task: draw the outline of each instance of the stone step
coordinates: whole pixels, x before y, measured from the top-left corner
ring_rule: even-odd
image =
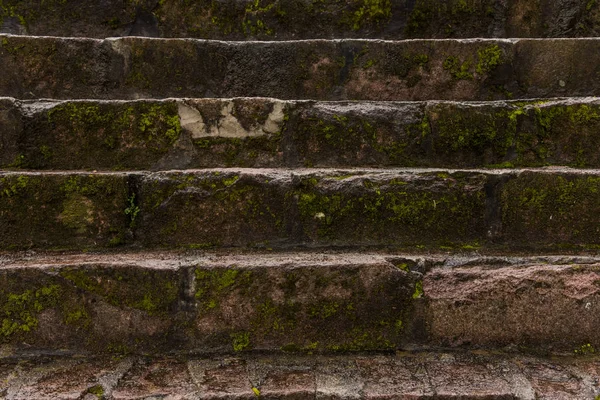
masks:
[[[386,246],[406,250],[475,250],[554,251],[597,250],[600,245],[600,171],[551,168],[527,170],[453,170],[431,169],[379,170],[306,169],[290,170],[260,169],[227,169],[151,172],[4,172],[0,173],[0,249],[97,249],[125,245],[152,248],[181,248],[240,247],[269,248]]]
[[[600,87],[599,61],[600,55],[600,39],[503,39],[382,41],[378,40],[318,40],[271,42],[229,42],[181,39],[126,38],[98,40],[0,35],[0,62],[4,72],[0,76],[0,95],[28,99],[44,98],[67,99],[126,99],[180,97],[270,97],[283,99],[358,100],[483,100],[597,95]]]
[[[393,102],[338,102],[282,101],[264,98],[151,100],[147,101],[106,101],[24,102],[7,98],[0,100],[0,167],[20,169],[105,170],[143,170],[230,167],[424,167],[467,168],[498,167],[536,167],[546,165],[567,165],[575,167],[600,167],[600,156],[596,150],[600,144],[600,101],[597,97],[528,101],[467,103],[434,101],[409,103]]]
[[[144,358],[128,357],[118,360],[100,357],[88,358],[58,358],[5,362],[1,375],[0,387],[6,400],[85,399],[126,400],[141,399],[337,399],[341,400],[360,399],[384,400],[406,398],[419,400],[432,399],[494,400],[516,399],[520,400],[549,399],[582,400],[598,397],[600,390],[597,377],[600,373],[600,361],[596,358],[548,358],[507,354],[456,352],[413,352],[392,355],[314,356],[263,356],[230,357]]]
[[[187,37],[234,40],[260,39],[265,40],[364,37],[396,39],[411,38],[494,37],[554,37],[599,36],[600,10],[597,1],[577,0],[564,3],[548,0],[539,1],[534,4],[527,0],[502,1],[498,0],[454,0],[450,1],[428,0],[409,1],[405,0],[356,0],[286,1],[280,0],[168,1],[144,0],[129,2],[112,0],[103,2],[101,8],[92,0],[66,0],[58,2],[44,2],[29,0],[4,0],[0,12],[0,32],[50,36],[78,36],[89,37],[142,36]]]
[[[369,351],[385,351],[435,348],[498,349],[554,354],[591,355],[600,344],[597,332],[600,327],[600,258],[565,256],[510,257],[416,256],[364,253],[233,253],[145,253],[89,254],[3,255],[1,260],[0,337],[4,357],[71,354],[170,354],[258,352],[266,351],[308,354]]]

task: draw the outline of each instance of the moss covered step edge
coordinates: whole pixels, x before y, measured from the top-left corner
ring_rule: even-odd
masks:
[[[599,69],[600,39],[577,39],[419,40],[397,41],[365,40],[317,40],[274,42],[230,42],[184,39],[121,38],[100,40],[0,35],[0,62],[4,71],[0,78],[0,95],[29,99],[44,98],[67,99],[95,98],[100,99],[127,99],[181,97],[270,97],[284,99],[354,100],[483,100],[596,95],[600,87]],[[587,60],[583,64],[572,60]]]
[[[129,246],[152,248],[235,248],[359,247],[366,246],[413,250],[476,250],[597,251],[600,247],[600,170],[551,169],[489,170],[401,169],[394,170],[276,169],[221,169],[157,172],[86,173],[82,172],[0,172],[0,249],[87,249]]]
[[[449,1],[429,0],[323,0],[319,1],[307,0],[300,1],[270,0],[182,1],[168,0],[106,1],[101,8],[96,7],[96,3],[89,0],[55,0],[42,2],[31,0],[3,0],[0,4],[0,32],[49,36],[109,37],[122,36],[142,36],[187,37],[234,40],[260,39],[265,40],[363,37],[398,39],[411,38],[494,37],[553,37],[598,36],[600,24],[600,8],[597,0],[578,0],[565,4],[550,0],[532,3],[526,0],[512,0],[507,2],[498,0],[453,0]]]
[[[135,101],[22,101],[0,97],[0,167],[16,169],[101,170],[157,170],[222,167],[378,167],[385,166],[408,167],[487,168],[537,167],[547,165],[566,165],[574,167],[600,167],[600,155],[596,150],[600,145],[600,101],[596,98],[578,98],[520,101],[470,102],[336,102],[284,101],[262,98],[145,100]]]
[[[281,355],[239,355],[228,357],[184,357],[174,358],[163,355],[156,357],[125,357],[118,359],[105,356],[87,357],[48,357],[44,359],[26,359],[6,360],[1,373],[2,387],[9,395],[8,399],[35,398],[72,399],[76,393],[91,399],[125,399],[156,398],[158,392],[162,397],[188,399],[201,398],[206,400],[272,398],[284,400],[331,398],[341,400],[365,398],[372,400],[389,400],[391,395],[415,399],[448,398],[502,400],[509,399],[530,400],[556,397],[592,400],[600,394],[600,387],[596,378],[600,373],[598,357],[544,357],[520,354],[430,350],[426,352],[404,352],[396,354],[357,354],[329,356]]]
[[[380,254],[251,254],[230,256],[133,253],[118,255],[54,255],[4,259],[0,274],[0,341],[4,346],[3,357],[40,353],[111,353],[117,356],[140,354],[269,351],[320,353],[436,347],[479,349],[519,348],[523,350],[576,355],[591,355],[599,345],[600,258],[564,257],[495,258],[387,256]]]

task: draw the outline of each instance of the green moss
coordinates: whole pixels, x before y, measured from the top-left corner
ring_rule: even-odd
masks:
[[[371,148],[377,152],[388,157],[391,162],[405,161],[404,151],[407,145],[406,141],[400,140],[382,140],[382,135],[378,132],[375,122],[360,118],[349,118],[346,116],[334,114],[326,120],[316,119],[308,120],[311,122],[304,125],[302,135],[309,137],[308,141],[314,140],[318,142],[323,152],[334,151],[346,153],[354,153],[365,147]],[[317,158],[323,154],[312,152],[307,150],[304,155],[310,164],[313,157]],[[410,131],[413,129],[418,130],[422,127],[419,123],[414,126],[407,126],[406,129]]]
[[[391,18],[391,0],[354,0],[358,7],[353,13],[346,12],[342,17],[342,21],[349,25],[352,30],[357,31],[367,26],[378,26],[387,21]]]
[[[425,54],[418,54],[413,57],[414,62],[420,66],[423,67],[427,65],[429,61],[429,56]]]
[[[233,333],[230,335],[232,340],[232,347],[235,352],[239,352],[250,349],[250,334],[247,332],[240,332],[236,333]]]
[[[44,159],[44,161],[48,161],[52,159],[52,151],[50,147],[46,145],[41,145],[39,151],[40,149],[40,153]]]
[[[572,123],[584,123],[597,120],[600,118],[600,116],[597,111],[588,105],[584,104],[567,106],[566,107],[566,112],[569,118]]]
[[[30,289],[20,293],[11,293],[3,294],[0,306],[0,312],[2,316],[2,324],[0,328],[0,334],[4,339],[8,339],[16,335],[20,336],[36,329],[38,325],[37,315],[46,309],[56,306],[62,294],[62,288],[57,285],[49,285],[36,290]]]
[[[122,186],[121,182],[109,176],[98,176],[90,174],[91,175],[80,175],[70,176],[61,186],[61,190],[68,196],[72,196],[77,194],[86,197],[91,198],[95,196],[111,196],[117,194],[122,190]]]
[[[463,250],[470,251],[475,251],[481,248],[481,247],[478,242],[475,242],[471,244],[466,244],[461,246],[462,251]]]
[[[597,205],[600,194],[600,178],[592,176],[562,176],[539,174],[525,174],[506,183],[501,196],[503,221],[507,234],[518,240],[525,238],[532,242],[541,240],[542,242],[551,241],[573,245],[578,244],[592,245],[590,238],[595,238],[597,230],[594,217],[588,217],[596,214]],[[568,231],[563,230],[566,226],[570,227]],[[536,226],[535,230],[531,231],[531,226]]]
[[[471,66],[471,62],[467,61],[461,62],[459,58],[455,56],[450,56],[444,60],[442,65],[444,70],[448,71],[454,79],[461,80],[471,80],[474,78],[473,74],[469,71]]]
[[[589,343],[587,343],[574,350],[574,354],[577,355],[590,355],[595,354],[595,348]]]
[[[333,316],[338,312],[339,308],[339,304],[335,302],[325,302],[324,304],[314,305],[310,308],[309,315],[312,317],[316,317],[322,319],[326,319]]]
[[[225,179],[222,181],[224,186],[230,186],[237,182],[239,180],[239,176],[237,175],[236,175],[229,178]]]
[[[239,269],[228,268],[226,269],[216,268],[214,269],[199,269],[195,270],[196,286],[195,298],[199,300],[202,308],[209,310],[216,308],[220,304],[220,299],[225,293],[238,287],[244,287],[249,284],[252,272],[248,271],[243,272]]]
[[[149,143],[158,142],[161,148],[163,144],[162,141],[166,139],[166,145],[169,147],[175,143],[181,134],[181,128],[178,114],[173,112],[168,106],[162,105],[153,105],[145,112],[141,113],[138,119],[138,127],[141,133],[147,133],[147,142]],[[157,125],[158,121],[163,122],[164,126],[160,125],[160,131]]]
[[[302,347],[296,344],[292,343],[288,343],[288,344],[281,346],[280,349],[281,350],[285,352],[290,352],[295,353],[300,352],[304,349]]]
[[[351,330],[349,340],[341,344],[328,346],[328,350],[335,352],[350,352],[376,350],[392,350],[396,348],[396,346],[386,338],[377,330],[366,329],[361,327],[356,327]]]
[[[372,59],[368,59],[363,66],[364,69],[367,69],[373,67],[376,63],[376,61]]]
[[[262,15],[269,13],[276,5],[276,2],[271,2],[265,5],[261,5],[261,0],[255,0],[251,3],[248,3],[245,9],[245,15],[242,24],[242,30],[245,35],[250,35],[254,36],[259,35],[265,35],[270,36],[274,34],[274,30],[268,27],[263,20],[260,19]]]
[[[60,275],[71,282],[77,287],[88,292],[96,294],[104,298],[108,303],[118,307],[125,306],[145,311],[150,315],[161,315],[168,314],[179,295],[179,285],[177,281],[169,276],[167,272],[130,270],[122,271],[109,269],[91,270],[68,268],[61,271]]]
[[[122,157],[132,157],[133,150],[142,148],[161,154],[167,151],[179,138],[181,131],[176,102],[146,103],[138,103],[128,106],[121,104],[101,104],[90,102],[80,101],[61,104],[54,107],[47,113],[47,120],[55,131],[54,141],[48,140],[43,146],[54,145],[56,140],[80,157],[102,157],[114,160],[113,164],[119,163]],[[55,146],[54,161],[62,156],[66,157],[67,153],[56,154],[60,147]],[[142,154],[135,154],[135,158],[142,159],[149,156]]]
[[[28,176],[20,175],[18,176],[7,176],[3,178],[0,178],[0,197],[12,197],[19,196],[23,194],[28,185],[30,180]]]
[[[435,123],[439,137],[434,146],[442,153],[448,153],[451,149],[454,155],[459,150],[464,156],[471,155],[478,161],[470,161],[480,163],[479,159],[486,153],[491,153],[495,159],[504,157],[516,146],[517,138],[517,117],[525,113],[521,108],[496,110],[492,109],[486,110],[479,107],[475,109],[458,107],[440,104],[433,109],[436,119]]]
[[[423,191],[407,191],[404,185],[399,185],[389,182],[372,182],[364,178],[362,182],[366,190],[362,194],[349,196],[342,193],[330,192],[321,192],[320,187],[299,189],[295,193],[299,212],[305,227],[305,232],[314,240],[325,238],[330,241],[352,226],[361,226],[369,231],[368,236],[386,237],[400,226],[404,235],[413,237],[413,234],[433,231],[440,232],[451,229],[454,235],[460,234],[455,229],[458,224],[449,222],[454,218],[455,223],[458,219],[470,225],[472,207],[465,204],[480,201],[480,197],[467,199],[466,194],[453,191],[444,195]],[[453,182],[447,181],[445,185],[454,186]]]
[[[132,349],[128,346],[126,344],[120,343],[111,343],[106,346],[106,351],[109,353],[113,354],[112,358],[115,360],[119,360],[124,358],[125,357],[126,357],[132,353]]]
[[[423,290],[423,285],[422,281],[417,281],[415,284],[415,289],[412,295],[413,300],[414,299],[417,299],[422,297],[424,293]]]
[[[79,234],[83,234],[87,232],[89,227],[93,226],[95,222],[95,212],[93,202],[87,198],[79,194],[75,193],[66,199],[63,204],[63,210],[59,216],[59,220],[67,227],[75,230]]]
[[[410,272],[410,270],[408,264],[409,263],[401,263],[395,266],[401,270],[406,272]]]
[[[130,226],[131,228],[135,227],[136,221],[136,219],[140,211],[141,211],[135,200],[136,195],[133,192],[128,198],[127,203],[128,201],[128,205],[126,209],[125,207],[124,213],[129,217],[130,222]]]
[[[75,326],[79,326],[84,328],[88,328],[91,323],[91,318],[87,310],[83,307],[76,307],[73,309],[66,309],[65,311],[64,320],[65,324]]]
[[[595,159],[595,153],[591,152],[591,147],[595,146],[592,132],[596,131],[600,116],[598,108],[594,105],[580,104],[573,104],[569,105],[558,105],[542,107],[533,106],[536,128],[532,133],[528,132],[523,135],[518,152],[535,156],[538,164],[545,165],[555,157],[554,151],[558,151],[559,155],[565,159],[563,163],[576,167],[585,167]],[[569,141],[565,137],[565,132],[569,132]]]
[[[478,50],[478,62],[476,67],[476,71],[480,74],[486,74],[492,71],[503,62],[502,57],[502,51],[498,45],[494,44]]]
[[[94,395],[99,399],[102,399],[104,396],[104,389],[102,385],[96,385],[90,388],[89,388],[87,392]]]

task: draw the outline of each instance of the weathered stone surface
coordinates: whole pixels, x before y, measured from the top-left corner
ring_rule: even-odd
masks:
[[[12,165],[18,157],[19,136],[23,133],[22,113],[16,106],[14,100],[6,98],[0,98],[0,167],[4,167]]]
[[[145,169],[171,169],[197,167],[258,166],[282,166],[281,133],[284,122],[286,103],[265,99],[264,99],[136,101],[127,102],[113,101],[27,102],[4,100],[1,104],[6,104],[6,112],[0,115],[1,131],[4,150],[0,165],[11,168],[44,169],[130,170]]]
[[[478,349],[515,349],[586,357],[594,354],[600,345],[596,333],[600,327],[598,313],[600,270],[598,258],[559,257],[531,258],[404,257],[381,254],[246,254],[222,256],[214,255],[156,253],[119,255],[72,255],[14,258],[4,256],[0,273],[0,339],[5,357],[40,353],[83,352],[121,356],[129,354],[269,352],[307,354],[391,350],[438,346]],[[382,397],[395,387],[417,395],[432,393],[418,382],[434,382],[439,393],[479,390],[480,395],[490,395],[521,383],[512,374],[513,366],[496,371],[482,368],[467,387],[454,381],[427,377],[420,359],[387,366],[406,369],[384,388],[378,386],[381,365],[362,385],[345,385],[371,367],[369,363],[343,370],[318,369],[315,390],[322,396],[350,396],[348,387]],[[223,396],[246,393],[242,382],[233,381],[219,373],[225,364],[197,364],[194,369],[210,368],[214,372],[202,379],[193,378],[198,385],[221,384]],[[303,366],[286,381],[292,391],[310,380]],[[445,376],[451,370],[462,376],[458,364],[445,368],[452,359],[441,359],[434,375]],[[282,382],[276,373],[269,378],[273,388],[281,388]],[[256,374],[269,376],[267,365],[256,367]],[[497,371],[504,375],[504,381],[491,385]],[[144,389],[133,384],[122,396]],[[586,371],[592,377],[597,369]],[[273,396],[284,395],[274,389]],[[252,382],[267,384],[257,378]]]
[[[454,37],[552,37],[597,36],[599,23],[597,3],[581,0],[566,3],[547,0],[534,3],[524,0],[500,1],[496,0],[474,1],[390,0],[371,2],[363,0],[341,1],[329,0],[316,3],[307,0],[292,2],[279,0],[243,1],[232,0],[213,2],[198,0],[185,2],[148,0],[132,2],[105,1],[100,8],[94,2],[69,0],[44,2],[28,0],[4,0],[0,8],[0,31],[18,34],[61,36],[109,37],[130,35],[145,36],[215,38],[238,40],[257,38],[265,40],[278,40],[304,38],[359,37],[374,37],[395,39],[421,37],[441,38]]]
[[[248,174],[241,171],[235,172],[227,170],[208,170],[193,172],[144,174],[140,177],[138,197],[140,212],[138,228],[136,234],[139,241],[143,246],[185,247],[198,248],[268,245],[279,245],[290,241],[286,232],[287,217],[285,197],[290,185],[290,175],[282,172],[266,170],[255,170]]]
[[[558,249],[571,249],[578,248],[597,249],[600,244],[600,213],[598,209],[600,202],[600,181],[595,172],[589,173],[584,171],[559,173],[539,173],[531,171],[521,172],[515,179],[510,179],[499,185],[497,197],[501,222],[492,228],[498,233],[495,240],[502,242],[511,241],[513,248],[552,247]]]
[[[564,165],[576,167],[600,167],[600,158],[595,150],[600,143],[595,132],[600,128],[600,104],[596,98],[519,102],[420,102],[416,103],[279,101],[260,98],[239,98],[231,100],[211,99],[184,100],[27,102],[3,98],[0,117],[2,144],[0,165],[7,168],[112,170],[177,169],[215,167],[333,167],[374,166],[475,168],[482,167],[537,167],[547,165]]]
[[[198,306],[198,314],[195,324],[205,347],[221,347],[224,342],[228,345],[223,350],[236,351],[277,349],[294,352],[301,351],[347,351],[393,349],[412,336],[413,302],[420,296],[418,276],[398,269],[389,263],[364,258],[364,265],[359,258],[352,264],[344,264],[342,260],[324,258],[320,263],[310,264],[254,265],[246,260],[244,267],[237,267],[231,264],[213,269],[200,268],[195,271],[195,296]]]
[[[533,40],[526,39],[496,40],[414,40],[410,41],[326,40],[272,42],[228,42],[181,39],[173,40],[134,38],[110,39],[105,40],[0,36],[0,59],[7,72],[0,77],[0,95],[28,99],[39,98],[74,99],[88,98],[119,99],[181,97],[227,97],[246,96],[288,99],[345,100],[486,100],[520,98],[593,95],[598,93],[598,64],[593,58],[600,46],[600,39]],[[585,56],[588,62],[573,70],[568,67],[574,58],[579,59]]]
[[[80,399],[91,400],[105,398],[111,398],[112,389],[127,370],[132,367],[132,360],[115,360],[107,357],[98,359],[68,358],[24,360],[2,360],[2,366],[10,368],[10,373],[3,382],[2,394],[4,398],[13,400],[38,399]]]
[[[451,269],[435,268],[424,276],[423,289],[427,297],[432,341],[441,345],[486,346],[491,344],[500,347],[509,345],[533,349],[569,348],[576,353],[593,353],[597,342],[597,332],[600,321],[597,317],[600,289],[597,283],[600,277],[598,265],[547,265],[535,264],[525,267],[493,267],[477,266]]]
[[[98,248],[114,246],[124,243],[130,233],[130,215],[124,211],[128,206],[129,193],[127,176],[120,174],[85,174],[81,173],[57,174],[14,173],[2,172],[0,178],[0,249],[39,248]]]
[[[249,378],[246,360],[238,357],[220,357],[217,359],[202,359],[190,360],[188,363],[188,369],[192,378],[200,391],[200,399],[211,398],[225,399],[230,398],[251,399],[256,398],[256,393],[251,389],[255,388]]]
[[[179,347],[178,343],[185,335],[181,330],[186,308],[186,298],[182,292],[184,277],[176,270],[143,269],[135,266],[91,265],[53,265],[47,268],[3,269],[0,273],[2,283],[1,302],[2,325],[1,330],[1,342],[22,348],[56,350],[61,349],[124,354],[143,351],[155,352],[162,349],[173,350]]]
[[[144,361],[140,361],[133,365],[131,369],[122,377],[117,386],[112,392],[111,399],[120,400],[128,400],[148,398],[164,398],[181,400],[186,399],[190,400],[199,398],[198,388],[192,379],[188,370],[188,363],[176,360],[162,359],[163,360]]]
[[[0,249],[42,248],[75,250],[114,247],[119,245],[172,248],[256,247],[269,248],[348,246],[390,246],[401,249],[464,249],[559,251],[580,249],[596,250],[600,244],[597,227],[600,223],[600,191],[597,170],[563,169],[530,170],[348,170],[306,169],[285,170],[261,169],[219,169],[158,172],[103,173],[51,172],[44,173],[6,172],[0,175],[0,233]]]
[[[229,353],[254,350],[297,352],[328,352],[395,349],[413,336],[413,320],[420,293],[419,274],[398,269],[381,257],[320,255],[314,256],[243,256],[214,259],[207,257],[171,257],[153,258],[132,255],[121,260],[109,256],[81,257],[65,257],[58,262],[53,260],[15,261],[6,263],[0,271],[1,290],[0,295],[0,340],[18,354],[34,351],[84,351],[115,354],[177,352],[188,351]]]
[[[208,170],[192,172],[144,174],[139,183],[139,198],[140,216],[136,234],[140,243],[145,246],[189,247],[194,248],[244,246],[277,247],[303,244],[317,246],[395,245],[402,246],[437,245],[455,246],[472,245],[485,237],[486,194],[484,188],[488,178],[484,173],[408,172],[353,171],[299,170],[290,171],[274,170]]]
[[[100,357],[89,359],[54,359],[11,362],[12,371],[3,394],[7,400],[36,398],[43,399],[152,399],[156,398],[177,399],[254,399],[258,397],[270,399],[373,399],[380,400],[394,398],[429,399],[524,399],[593,399],[598,393],[598,388],[588,370],[598,367],[598,359],[539,358],[501,354],[476,354],[465,352],[430,352],[389,355],[360,355],[328,357],[264,356],[225,358],[204,358],[188,357],[179,359],[159,358],[145,359],[131,358],[118,362]],[[358,372],[348,387],[351,391],[341,392],[324,398],[321,393],[335,391],[335,386],[322,381],[324,371],[343,371],[346,367]],[[473,380],[486,379],[485,387],[471,386]],[[72,392],[74,376],[84,381]],[[105,382],[103,375],[119,377],[118,381]],[[73,368],[75,376],[67,374],[68,368]],[[44,391],[43,383],[48,385],[48,390]],[[441,382],[452,382],[450,387]]]

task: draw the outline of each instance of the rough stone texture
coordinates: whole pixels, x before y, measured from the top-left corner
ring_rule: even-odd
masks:
[[[219,169],[160,172],[100,173],[63,172],[7,172],[0,174],[0,249],[97,249],[121,246],[141,246],[149,248],[285,248],[341,246],[386,246],[407,250],[532,250],[546,252],[583,250],[596,251],[600,243],[598,229],[600,222],[600,190],[597,170],[551,169],[534,170],[455,170],[427,169],[388,170],[278,169]]]
[[[12,99],[0,98],[0,166],[5,167],[11,165],[17,158],[19,153],[18,150],[19,136],[23,133],[22,114]]]
[[[116,101],[22,102],[2,98],[2,107],[0,136],[4,148],[0,165],[10,168],[43,169],[128,170],[168,169],[201,167],[256,166],[282,166],[281,135],[287,103],[266,99],[249,99],[219,100],[138,101],[124,102]]]
[[[337,102],[281,101],[259,98],[176,100],[31,102],[2,98],[0,116],[2,149],[0,165],[7,168],[35,169],[144,170],[226,167],[358,167],[374,166],[475,168],[484,167],[537,167],[547,165],[566,165],[576,167],[600,167],[600,158],[595,150],[600,143],[595,132],[600,128],[600,105],[596,97],[548,101],[474,102]]]
[[[134,351],[178,350],[178,343],[185,335],[181,330],[188,301],[183,292],[183,276],[176,270],[162,270],[144,269],[128,266],[114,267],[106,264],[92,265],[78,265],[20,270],[2,269],[0,277],[2,284],[1,302],[2,306],[2,343],[14,345],[22,349],[83,349],[102,353],[127,354]]]
[[[595,175],[586,173],[542,174],[531,171],[520,174],[517,179],[509,180],[498,189],[498,200],[500,204],[501,222],[496,228],[499,232],[498,239],[500,241],[510,238],[515,249],[520,247],[519,242],[523,242],[523,247],[540,247],[551,246],[558,249],[588,248],[597,249],[600,244],[600,232],[597,208],[600,200],[600,181]]]
[[[414,335],[412,323],[420,292],[419,274],[399,269],[381,257],[363,257],[355,255],[277,256],[223,258],[170,256],[165,260],[138,255],[120,260],[104,256],[40,260],[7,262],[0,271],[1,290],[0,295],[0,341],[19,354],[35,351],[84,351],[115,354],[177,352],[188,351],[229,353],[254,350],[301,352],[328,352],[395,349]]]
[[[600,344],[596,332],[600,329],[599,300],[600,262],[597,257],[556,257],[526,258],[427,256],[418,257],[378,254],[331,254],[299,253],[221,255],[200,253],[135,253],[127,255],[96,254],[28,256],[3,255],[0,271],[0,341],[4,358],[43,353],[66,353],[111,354],[117,358],[130,354],[250,353],[267,352],[310,354],[446,347],[473,349],[509,349],[536,353],[567,354],[584,357],[594,355]],[[418,394],[427,394],[415,378],[451,392],[478,389],[485,394],[488,370],[483,369],[469,387],[450,381],[425,377],[419,363],[401,363],[407,371],[394,378],[393,384]],[[321,378],[335,393],[349,390],[345,383],[358,373],[353,366],[341,371],[332,369],[330,378]],[[296,378],[286,381],[291,385],[304,385],[305,373],[299,368]],[[243,392],[239,383],[223,384],[225,394],[229,385]],[[375,384],[384,377],[368,372]],[[435,375],[446,376],[443,363]],[[461,369],[453,365],[454,374],[462,375]],[[210,381],[226,379],[217,374]],[[367,379],[363,390],[370,391]],[[506,377],[505,383],[517,382]],[[334,395],[323,391],[322,396]]]
[[[81,173],[61,174],[21,174],[2,172],[0,178],[0,248],[4,249],[41,247],[58,249],[65,248],[98,248],[115,246],[124,243],[130,233],[130,219],[125,210],[130,199],[127,175],[111,174],[85,174]]]
[[[593,353],[596,345],[600,288],[598,284],[600,276],[597,264],[589,265],[537,265],[508,268],[501,267],[492,268],[483,266],[451,269],[435,268],[424,276],[423,289],[427,297],[432,341],[441,345],[479,346],[483,344],[501,347],[508,345],[517,346],[524,350],[556,346],[566,348],[571,347],[574,352]]]
[[[16,360],[6,359],[2,360],[3,367],[8,373],[3,378],[1,394],[4,398],[17,400],[34,399],[79,399],[92,400],[102,398],[111,399],[112,388],[116,385],[126,371],[133,367],[133,359],[115,360],[110,358],[92,359],[76,358],[43,358]]]
[[[0,60],[6,71],[0,78],[0,95],[26,99],[45,98],[70,99],[122,99],[184,97],[218,97],[255,96],[285,99],[352,100],[486,100],[520,98],[593,95],[598,93],[598,64],[593,57],[599,53],[600,39],[532,40],[527,39],[495,40],[422,40],[400,41],[350,40],[327,41],[323,40],[275,42],[233,42],[131,38],[105,40],[0,36]],[[589,60],[574,69],[569,67],[573,59]]]
[[[559,2],[548,0],[533,3],[525,0],[487,0],[481,1],[387,0],[372,2],[361,0],[344,1],[330,0],[315,2],[307,0],[292,2],[280,0],[230,0],[214,2],[199,0],[184,2],[147,0],[132,2],[109,0],[103,2],[101,7],[90,1],[65,0],[61,1],[5,0],[0,4],[0,31],[17,34],[60,36],[110,37],[131,35],[140,36],[189,37],[235,40],[253,39],[274,40],[343,37],[374,37],[394,39],[410,38],[491,37],[553,37],[598,36],[599,6],[595,1],[577,0]]]
[[[218,269],[196,269],[195,274],[195,294],[198,310],[195,324],[203,346],[210,348],[222,346],[223,341],[229,344],[225,349],[231,351],[280,349],[284,351],[345,351],[395,349],[411,336],[415,294],[418,298],[418,276],[399,270],[389,263],[371,261],[367,264],[337,265],[333,263],[298,266],[290,263],[274,267],[249,264],[249,268],[239,268],[234,265],[226,265]]]
[[[599,364],[597,358],[558,358],[550,359],[511,355],[461,352],[440,352],[436,353],[402,353],[394,355],[362,355],[329,357],[275,356],[264,356],[197,358],[129,358],[119,361],[102,358],[60,358],[41,360],[12,360],[3,364],[9,376],[4,382],[3,395],[7,400],[26,399],[157,399],[286,399],[372,399],[377,400],[401,398],[420,399],[483,399],[494,400],[517,399],[522,400],[545,399],[594,399],[600,390],[593,374]]]
[[[434,245],[460,246],[474,243],[486,235],[485,217],[486,201],[484,188],[487,178],[484,173],[404,172],[355,171],[295,170],[291,172],[278,170],[209,170],[208,171],[159,173],[143,175],[139,184],[139,198],[140,216],[136,235],[143,246],[157,246],[202,248],[224,246],[282,247],[304,245],[320,246],[333,245],[394,245],[403,246]]]

